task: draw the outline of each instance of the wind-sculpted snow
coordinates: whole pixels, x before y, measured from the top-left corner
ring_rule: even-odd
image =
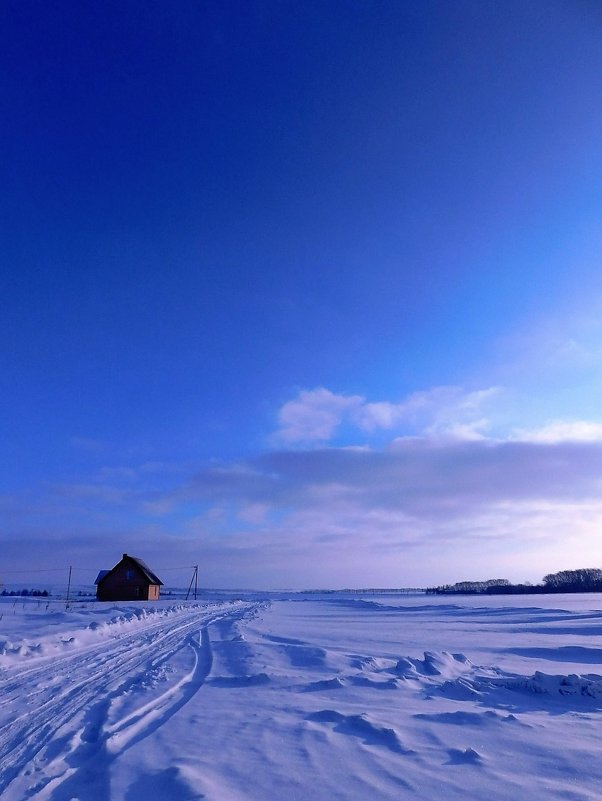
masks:
[[[421,676],[444,676],[448,678],[466,673],[473,667],[471,662],[462,654],[451,654],[447,652],[435,653],[425,651],[423,660],[407,657],[399,660],[395,667],[395,672],[404,678],[417,678]]]
[[[574,674],[568,675],[550,675],[537,671],[531,677],[511,677],[507,679],[502,678],[498,681],[498,685],[515,690],[523,690],[537,694],[557,695],[567,698],[582,697],[588,699],[602,699],[602,676],[598,675],[590,676],[586,675],[582,676]]]
[[[602,769],[598,755],[599,729],[602,722],[602,675],[596,672],[600,650],[596,621],[602,621],[601,597],[537,599],[541,607],[521,606],[513,599],[428,604],[411,598],[388,598],[383,601],[333,596],[327,598],[219,601],[208,603],[109,606],[94,604],[53,615],[24,606],[0,619],[0,638],[5,644],[0,660],[0,792],[3,801],[133,801],[146,796],[168,801],[270,801],[281,798],[320,801],[429,801],[442,797],[456,801],[506,801],[527,797],[531,801],[598,801],[602,786]]]
[[[323,723],[333,723],[335,731],[359,737],[367,744],[382,746],[394,752],[401,754],[412,754],[411,750],[404,747],[398,732],[394,729],[371,721],[366,714],[357,714],[347,715],[332,709],[327,709],[308,715],[308,720]]]
[[[470,699],[487,697],[489,703],[493,704],[501,702],[495,698],[501,689],[570,699],[578,697],[593,699],[602,699],[602,675],[594,674],[579,675],[575,674],[563,675],[550,675],[537,670],[531,675],[519,675],[507,673],[495,667],[475,666],[462,654],[449,654],[445,652],[438,654],[426,652],[423,659],[402,658],[395,667],[395,672],[405,679],[410,679],[423,682],[423,686],[431,692],[437,692],[450,697]]]

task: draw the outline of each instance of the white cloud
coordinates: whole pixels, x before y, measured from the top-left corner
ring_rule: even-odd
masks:
[[[330,440],[333,436],[336,429],[349,412],[364,403],[364,399],[359,396],[350,396],[338,395],[325,388],[320,388],[310,391],[301,391],[297,398],[284,404],[279,413],[278,418],[280,426],[275,438],[283,443],[322,442]]]
[[[94,478],[71,485],[49,485],[45,506],[23,502],[11,515],[11,530],[26,532],[30,525],[56,521],[96,537],[98,531],[123,531],[123,540],[133,539],[132,546],[111,541],[119,553],[149,539],[142,553],[158,565],[202,558],[216,585],[307,586],[339,584],[416,585],[488,576],[491,568],[513,580],[534,579],[567,566],[585,551],[593,564],[602,562],[602,547],[598,534],[602,520],[602,424],[589,419],[557,420],[518,429],[513,419],[500,435],[499,423],[513,398],[493,387],[474,391],[455,386],[441,386],[408,395],[397,403],[335,393],[325,387],[303,391],[281,408],[275,442],[280,449],[232,462],[211,463],[194,474],[192,465],[96,468]]]
[[[362,429],[366,431],[372,431],[376,429],[390,429],[399,424],[404,419],[405,408],[403,404],[395,404],[388,402],[374,402],[370,403],[364,403],[355,409],[353,417],[355,423]]]
[[[11,559],[25,562],[35,529],[54,541],[60,564],[71,564],[60,530],[77,532],[80,565],[85,543],[99,552],[88,560],[97,567],[112,563],[108,550],[119,553],[143,546],[141,553],[155,566],[204,562],[205,581],[215,586],[420,585],[488,576],[492,570],[514,580],[535,579],[580,560],[585,551],[592,565],[602,562],[601,524],[602,442],[469,441],[444,437],[400,438],[394,448],[335,448],[280,450],[238,462],[210,466],[162,491],[142,487],[136,492],[88,484],[52,487],[55,504],[40,508],[28,502],[14,512],[2,540],[10,543]]]
[[[414,420],[420,433],[435,436],[450,437],[460,439],[480,439],[491,424],[488,418],[483,413],[484,408],[500,393],[500,389],[496,387],[473,391],[467,391],[457,386],[443,386],[411,395],[406,402],[409,417]]]
[[[599,496],[602,483],[602,444],[595,442],[553,444],[526,442],[464,441],[440,438],[405,438],[394,450],[366,451],[337,448],[271,452],[248,462],[247,470],[222,468],[218,485],[212,470],[201,471],[188,486],[184,501],[220,503],[227,512],[228,536],[221,545],[229,553],[245,553],[249,559],[262,561],[267,572],[281,569],[288,582],[313,585],[329,574],[327,584],[342,583],[341,575],[379,585],[417,584],[484,575],[495,565],[513,580],[538,580],[543,574],[569,565],[574,551],[585,548],[594,563],[602,558],[602,548],[597,535],[602,518]],[[253,527],[235,530],[234,515]],[[570,554],[562,550],[570,542]],[[205,518],[206,535],[211,525]],[[262,514],[269,504],[270,515]],[[288,569],[294,563],[297,574]]]
[[[602,424],[589,421],[566,421],[559,420],[553,421],[542,427],[533,429],[517,429],[512,438],[518,441],[555,444],[565,442],[602,442]]]
[[[369,401],[358,395],[351,396],[336,394],[325,388],[301,391],[295,399],[284,404],[279,413],[279,427],[274,440],[284,444],[329,442],[336,436],[338,427],[345,423],[367,434],[379,431],[398,431],[405,429],[407,433],[464,439],[480,439],[489,426],[489,420],[483,413],[483,408],[500,392],[496,387],[471,392],[454,386],[443,386],[411,394],[399,403],[384,401]]]

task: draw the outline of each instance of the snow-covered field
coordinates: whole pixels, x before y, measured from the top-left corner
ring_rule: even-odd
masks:
[[[602,595],[524,596],[505,598],[398,596],[357,597],[336,594],[324,596],[279,595],[150,604],[83,604],[67,610],[54,602],[5,599],[0,606],[0,797],[5,801],[138,801],[149,797],[163,801],[251,801],[423,799],[598,800],[602,795],[601,735],[602,731]]]

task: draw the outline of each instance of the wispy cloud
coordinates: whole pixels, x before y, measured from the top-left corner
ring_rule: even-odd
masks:
[[[410,516],[431,520],[442,516],[462,516],[492,504],[548,500],[573,500],[598,497],[602,480],[602,442],[566,442],[553,445],[553,459],[549,444],[532,442],[450,441],[435,442],[410,438],[397,442],[394,448],[377,451],[360,451],[336,448],[302,451],[284,451],[268,453],[243,465],[200,471],[182,492],[182,498],[243,505],[266,504],[284,509],[328,506],[332,508],[393,509]]]
[[[75,530],[90,556],[102,567],[111,560],[110,549],[120,552],[140,545],[156,566],[170,562],[203,560],[206,579],[215,585],[245,584],[295,586],[337,583],[387,585],[420,584],[488,574],[493,567],[514,579],[536,579],[551,570],[578,565],[585,551],[592,564],[602,562],[602,546],[598,534],[602,519],[602,442],[465,440],[428,436],[400,438],[387,447],[358,449],[345,447],[275,450],[233,463],[209,465],[161,490],[86,483],[50,487],[55,499],[44,511],[44,532],[63,526],[63,535],[55,535],[56,549],[67,547]],[[20,529],[30,544],[40,521],[35,508],[23,506],[2,534],[16,554]],[[64,553],[61,564],[69,564],[72,557]]]
[[[284,404],[278,413],[279,428],[274,438],[283,443],[322,442],[330,440],[341,423],[353,410],[364,403],[364,399],[359,396],[350,396],[338,395],[325,388],[320,388],[309,391],[305,390],[300,392],[296,398]]]
[[[5,538],[43,524],[52,531],[60,518],[69,531],[93,538],[104,532],[96,547],[100,564],[109,545],[119,553],[141,542],[148,557],[168,551],[176,561],[204,559],[207,578],[214,584],[308,585],[336,583],[419,584],[485,575],[492,567],[512,579],[537,579],[550,570],[579,565],[585,551],[592,564],[602,563],[602,546],[598,534],[602,521],[602,422],[557,419],[531,428],[510,428],[502,435],[497,417],[507,395],[500,389],[465,390],[459,387],[444,386],[410,394],[398,402],[369,400],[359,395],[339,395],[325,388],[301,392],[280,410],[276,447],[258,455],[200,466],[148,463],[94,467],[88,479],[47,486],[47,496],[36,505],[11,498],[11,530],[2,532]],[[18,550],[18,535],[14,535],[13,550]]]
[[[529,429],[518,429],[512,437],[519,441],[554,444],[566,442],[602,442],[602,423],[587,421],[569,421],[555,420],[539,428]]]
[[[254,525],[241,533],[230,527],[229,548],[237,542],[255,550],[257,559],[269,542],[271,558],[279,552],[284,563],[310,552],[316,562],[338,560],[350,552],[354,555],[355,575],[371,575],[374,582],[380,569],[389,577],[398,570],[399,581],[412,582],[411,576],[464,575],[467,564],[485,571],[494,564],[508,568],[514,558],[511,577],[521,578],[516,566],[522,562],[522,578],[539,578],[546,570],[569,564],[573,555],[587,550],[590,560],[602,559],[597,533],[602,517],[602,443],[556,443],[433,440],[408,438],[383,451],[360,451],[337,448],[272,452],[241,465],[200,471],[182,492],[182,497],[219,506],[223,514],[220,526],[227,522],[230,510]],[[209,514],[195,523],[207,535],[212,525]],[[248,515],[246,510],[257,510],[261,513]],[[417,555],[408,563],[409,552]]]
[[[464,439],[480,439],[490,424],[483,412],[487,405],[501,390],[494,387],[470,392],[456,386],[443,386],[411,394],[400,402],[380,401],[368,401],[364,396],[336,394],[325,388],[301,391],[296,398],[284,404],[278,415],[279,427],[274,436],[274,442],[284,444],[300,444],[323,443],[333,440],[342,424],[368,434],[377,431],[400,431],[437,436],[446,436]]]

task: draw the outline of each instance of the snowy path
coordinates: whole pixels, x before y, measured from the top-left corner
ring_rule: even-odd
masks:
[[[55,657],[43,657],[5,668],[0,675],[0,694],[2,701],[0,736],[0,793],[5,801],[12,799],[70,799],[69,779],[89,761],[107,764],[133,745],[155,731],[191,698],[203,684],[211,669],[212,657],[208,627],[219,621],[236,620],[254,611],[256,604],[237,602],[210,606],[178,607],[134,620],[130,626],[113,626],[125,630],[108,636],[104,631],[98,641],[79,645],[75,640],[73,650]],[[150,692],[151,698],[137,708],[122,712],[131,690],[145,683],[156,686],[153,680],[166,664],[178,658],[188,667],[160,693]]]

